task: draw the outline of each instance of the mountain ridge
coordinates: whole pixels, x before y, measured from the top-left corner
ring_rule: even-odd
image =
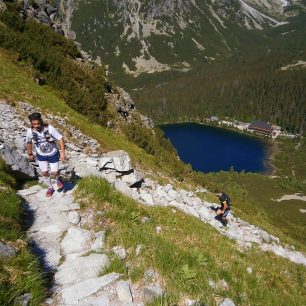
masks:
[[[118,75],[118,72],[136,77],[142,73],[147,74],[171,70],[188,71],[198,65],[198,61],[212,62],[219,58],[235,54],[236,43],[230,38],[233,34],[236,41],[241,35],[234,26],[238,26],[243,33],[245,29],[260,30],[274,26],[279,26],[287,24],[285,10],[289,11],[293,4],[285,1],[209,1],[204,3],[193,0],[189,2],[179,1],[150,1],[140,2],[135,0],[122,2],[109,0],[104,3],[96,3],[76,2],[72,20],[72,28],[77,34],[77,40],[87,50],[96,56],[103,56],[106,63],[110,65],[110,70]],[[277,13],[278,17],[274,17],[271,12]],[[188,52],[183,48],[188,45]],[[228,33],[232,27],[233,33]],[[110,56],[116,58],[111,60]]]

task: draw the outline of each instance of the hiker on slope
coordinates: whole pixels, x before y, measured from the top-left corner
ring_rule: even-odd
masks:
[[[58,191],[64,187],[62,182],[59,176],[59,160],[63,161],[66,159],[65,150],[65,146],[63,137],[52,125],[44,124],[44,123],[41,117],[41,114],[36,112],[29,115],[29,119],[32,127],[27,130],[26,139],[26,146],[28,155],[30,160],[34,160],[33,149],[33,143],[35,148],[36,154],[36,159],[38,163],[40,169],[45,182],[48,187],[46,194],[47,197],[51,197],[55,191],[52,185],[51,177],[57,180],[56,181]],[[60,151],[59,151],[55,141],[59,141]],[[50,168],[50,174],[49,171],[49,166]]]
[[[231,207],[231,201],[229,196],[223,192],[218,196],[221,206],[216,210],[217,218],[225,227],[228,223],[226,218],[227,217],[230,211]]]

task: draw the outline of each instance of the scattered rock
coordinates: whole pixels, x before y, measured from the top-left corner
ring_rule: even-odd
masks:
[[[16,298],[15,301],[14,305],[19,306],[26,306],[30,305],[32,298],[32,294],[28,293],[26,293]]]
[[[139,184],[144,181],[144,177],[143,176],[140,172],[132,170],[134,171],[126,175],[122,176],[122,181],[128,183],[126,184],[130,187],[134,187],[132,186]]]
[[[216,289],[216,283],[212,280],[211,279],[208,281],[208,285],[211,287],[209,288]]]
[[[68,213],[68,221],[72,224],[76,225],[80,222],[81,218],[79,214],[77,213],[79,212],[73,211],[72,211]]]
[[[112,151],[108,153],[103,155],[100,159],[99,164],[100,164],[100,168],[104,168],[113,169],[119,172],[128,172],[132,170],[132,167],[130,158],[127,152],[126,152],[122,150],[117,150],[119,151]]]
[[[248,274],[252,274],[253,270],[251,267],[247,267],[247,269],[246,269]]]
[[[216,288],[217,290],[221,290],[228,291],[229,290],[229,286],[225,280],[223,279],[217,282],[216,283]]]
[[[17,151],[11,148],[7,145],[3,144],[1,149],[0,150],[0,155],[1,157],[6,163],[15,173],[18,177],[18,178],[23,179],[36,178],[37,175],[35,167],[28,161],[28,159],[23,156]]]
[[[143,246],[141,244],[136,246],[135,255],[138,256],[139,256],[142,250]]]
[[[54,302],[55,301],[51,298],[48,298],[43,302],[48,305],[52,305]]]
[[[116,246],[112,248],[112,250],[116,256],[120,259],[122,259],[122,260],[126,258],[126,252],[125,248],[124,248],[121,246]]]
[[[101,251],[103,247],[105,238],[105,231],[100,231],[95,234],[95,236],[96,238],[94,242],[91,247],[91,249],[97,251]]]
[[[0,259],[10,258],[15,256],[16,254],[16,252],[14,248],[8,245],[1,242],[0,243]]]
[[[196,300],[186,299],[184,301],[184,306],[199,306],[202,304],[199,304]]]
[[[156,297],[162,296],[163,292],[163,291],[160,286],[150,285],[144,287],[143,291],[145,299],[147,299],[148,300],[153,298]]]
[[[3,12],[7,10],[7,7],[4,1],[2,0],[0,0],[0,12]]]
[[[158,233],[158,234],[162,231],[162,227],[161,226],[157,226],[156,229],[156,233]]]
[[[154,203],[152,195],[148,193],[144,192],[141,190],[140,196],[141,200],[145,203],[144,204],[151,206],[154,206]]]
[[[151,220],[149,217],[145,216],[141,218],[141,223],[144,224],[150,222]]]
[[[262,238],[264,242],[269,243],[271,243],[271,239],[272,240],[270,235],[265,231],[261,231],[261,238]]]
[[[121,280],[117,282],[116,289],[117,294],[120,300],[123,304],[132,303],[133,301],[133,300],[130,288],[130,282]]]
[[[231,299],[227,298],[223,301],[223,302],[218,305],[221,306],[237,306],[235,304]]]

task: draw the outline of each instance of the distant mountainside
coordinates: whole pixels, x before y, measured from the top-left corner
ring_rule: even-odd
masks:
[[[303,7],[303,1],[265,0],[234,0],[204,1],[194,0],[188,1],[178,0],[164,1],[148,0],[144,1],[132,0],[125,1],[111,0],[104,1],[77,1],[72,21],[72,28],[77,34],[77,41],[81,43],[82,47],[95,56],[101,56],[106,64],[110,64],[110,71],[120,79],[123,75],[138,76],[142,73],[150,74],[155,72],[174,71],[185,72],[195,69],[204,64],[216,62],[232,56],[253,42],[264,39],[264,35],[261,30],[286,24],[289,17],[297,15]]]

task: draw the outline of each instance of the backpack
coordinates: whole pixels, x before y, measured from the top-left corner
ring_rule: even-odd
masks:
[[[223,193],[222,193],[219,198],[219,199],[221,202],[222,204],[225,200],[226,202],[226,203],[229,209],[231,206],[231,200],[229,196],[227,194]]]
[[[49,126],[48,124],[44,124],[44,126],[43,133],[47,142],[54,142],[55,140],[49,132]],[[36,132],[32,130],[32,137],[35,144],[37,147],[39,144],[39,138]]]

